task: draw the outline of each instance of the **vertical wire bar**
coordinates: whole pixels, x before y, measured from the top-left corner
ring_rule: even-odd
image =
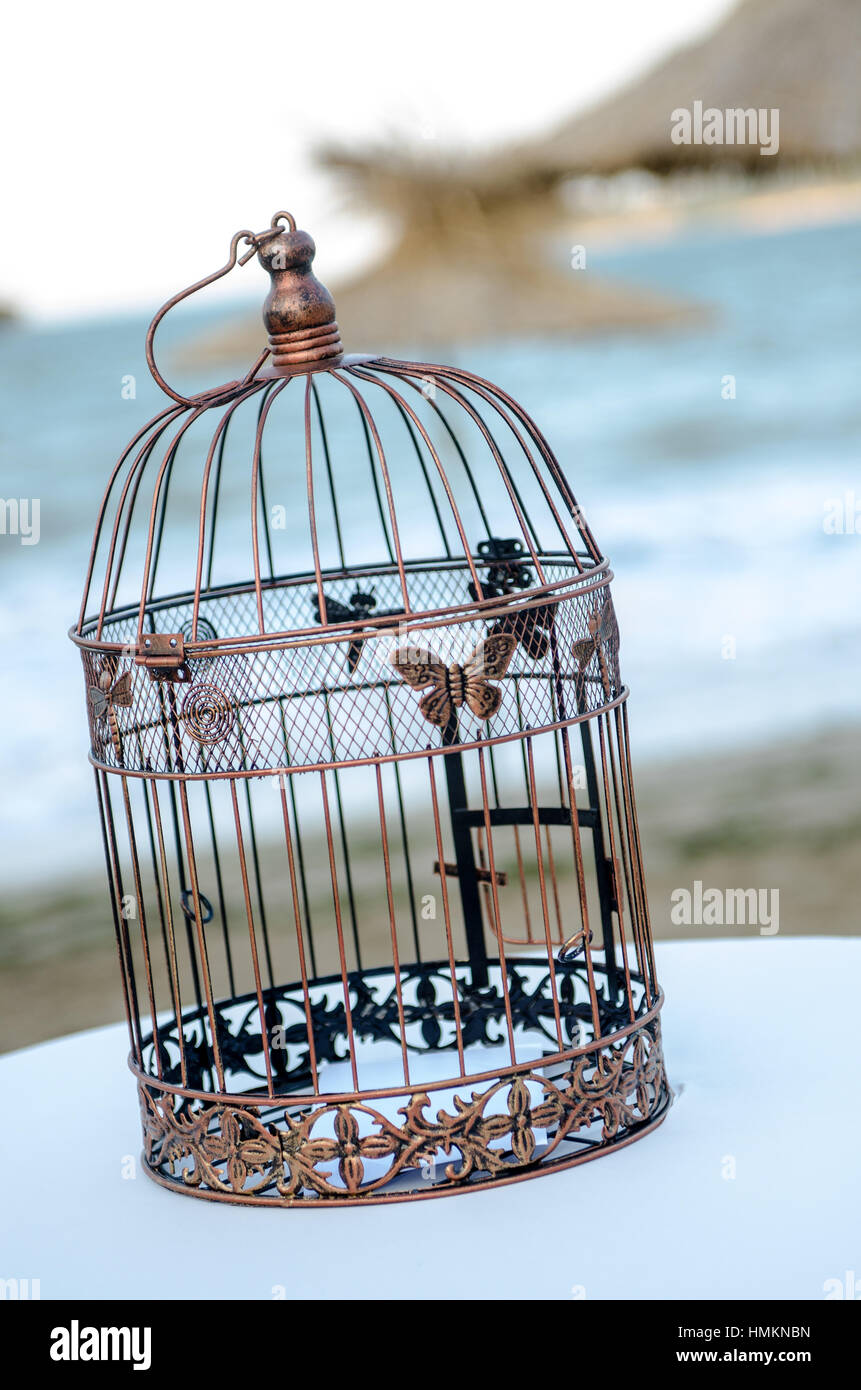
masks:
[[[565,475],[540,429],[522,407],[506,392],[477,376],[464,370],[449,367],[444,369],[446,375],[480,394],[490,393],[485,397],[501,415],[500,403],[505,406],[522,425],[538,449],[540,454],[576,524],[582,538],[593,560],[599,562],[602,556],[584,519]],[[533,470],[550,506],[553,501],[547,493],[546,484],[535,462],[529,455]],[[399,364],[400,371],[407,367],[415,373],[426,369],[423,364]],[[578,568],[583,570],[579,558],[569,543],[572,555]]]
[[[462,1029],[460,1011],[459,990],[456,969],[450,913],[450,908],[445,873],[440,875],[448,958],[451,973],[454,1017],[456,1032],[456,1042],[461,1077],[465,1073]],[[438,796],[436,785],[433,757],[428,757],[428,765],[434,826],[438,859],[441,865],[444,863],[444,856]]]
[[[434,385],[438,385],[443,391],[462,407],[478,427],[497,466],[524,539],[529,547],[530,556],[541,584],[545,582],[540,559],[541,547],[536,528],[527,515],[519,492],[497,443],[473,404],[450,384],[446,385],[445,374],[434,378]],[[399,380],[405,382],[415,390],[419,389],[409,376],[394,373]],[[515,429],[506,421],[515,438],[520,439]],[[467,464],[467,476],[472,482],[472,475]],[[480,509],[486,524],[488,519],[484,517],[484,509]],[[566,531],[561,531],[564,538]]]
[[[252,466],[251,507],[252,554],[254,584],[257,608],[258,630],[260,635],[265,634],[265,623],[263,607],[259,543],[259,506],[258,493],[263,433],[270,409],[277,398],[289,383],[289,377],[283,383],[279,383],[265,401],[260,411],[256,430]]]
[[[244,777],[245,798],[250,832],[251,850],[261,928],[270,987],[274,987],[274,974],[269,937],[267,917],[264,903],[260,868],[258,844],[250,791],[250,779]]]
[[[228,924],[228,919],[219,851],[215,827],[210,786],[208,781],[204,781],[204,787],[216,879],[219,906],[222,922],[222,931],[230,991],[232,995],[236,995],[236,988]]]
[[[125,520],[121,536],[112,557],[113,577],[108,605],[109,611],[115,607],[134,515],[141,486],[151,457],[163,431],[159,431],[147,444],[135,464],[136,473],[134,477],[129,476],[128,483],[132,484],[127,496],[124,488],[121,504],[125,514]],[[123,516],[117,516],[117,522],[121,521]]]
[[[566,721],[568,715],[556,627],[554,622],[550,628],[549,640],[552,668],[550,679],[551,695],[551,709],[555,710],[554,718],[559,721]],[[560,742],[565,752],[566,767],[569,771],[568,797],[571,822],[575,829],[577,852],[580,852],[579,824],[573,780],[570,774],[570,757],[567,739],[567,729],[563,729],[565,737],[561,739],[554,734],[553,744],[556,761],[560,803],[564,808],[565,802],[565,791],[562,762],[560,755]],[[553,854],[550,827],[546,829],[556,914],[561,939],[564,944],[566,934],[562,921]],[[583,918],[582,912],[586,904],[584,894],[581,909],[581,924],[585,926],[584,945],[591,966],[589,932]],[[590,979],[590,985],[594,990],[594,981]],[[579,868],[582,874],[582,858]],[[583,890],[583,885],[578,882],[578,886]]]
[[[441,540],[446,558],[451,558],[451,552],[442,517],[437,500],[432,488],[430,475],[415,432],[406,413],[400,403],[396,402],[397,408],[410,436],[424,480],[440,533]]]
[[[179,812],[177,802],[176,784],[172,780],[168,785],[177,865],[177,873],[182,904],[188,893],[183,854]],[[203,1011],[203,997],[191,923],[188,914],[182,906],[190,970],[196,1003],[199,1010]]]
[[[565,806],[565,782],[560,749],[560,744],[557,731],[554,735],[554,752],[557,771],[557,778],[560,806]],[[559,720],[565,717],[565,710],[564,701],[560,709],[557,701],[558,715]],[[555,692],[554,685],[555,677],[550,676],[552,703]]]
[[[527,931],[527,943],[534,944],[535,938],[532,931],[531,919],[527,886],[519,833],[519,827],[513,826],[518,866],[521,882],[521,891]],[[525,727],[523,723],[522,702],[519,675],[513,675],[513,681],[518,722],[518,726],[521,730]],[[523,761],[524,782],[528,801],[528,777],[523,740],[519,740],[521,756]]]
[[[309,955],[311,960],[312,972],[317,974],[316,955],[312,922],[310,910],[310,900],[305,863],[305,856],[301,836],[299,831],[298,810],[295,788],[291,777],[290,782],[291,805],[297,832],[297,852],[308,936]]]
[[[182,771],[182,752],[177,726],[175,698],[170,681],[167,685],[159,681],[159,704],[161,712],[161,736],[164,742],[164,755],[168,768],[176,765]],[[179,832],[179,817],[175,784],[171,781],[167,785],[170,798],[171,822],[174,829],[174,847],[177,854],[177,876],[179,883],[179,903],[185,900],[185,871],[182,856],[182,841]],[[191,925],[184,911],[186,945],[188,945],[189,966],[191,966],[192,984],[198,1008],[203,1010],[203,996],[200,990],[200,982]]]
[[[165,903],[165,922],[168,947],[168,959],[177,1028],[177,1036],[180,1053],[180,1064],[182,1085],[187,1087],[188,1079],[181,1002],[181,996],[172,912],[170,902],[170,887],[162,821],[157,789],[157,784],[154,780],[151,785],[154,818],[158,843],[159,859]]]
[[[638,968],[643,975],[647,997],[649,992],[641,936],[639,916],[639,903],[634,893],[627,846],[631,844],[629,837],[630,825],[623,816],[623,801],[620,796],[614,739],[614,726],[607,718],[607,738],[616,817],[619,833],[619,844],[631,921],[631,926]],[[614,711],[614,724],[618,730],[618,706]]]
[[[604,726],[605,715],[600,714],[597,719],[604,791],[604,803],[606,814],[612,864],[612,876],[616,913],[619,925],[620,949],[625,980],[625,988],[632,1023],[635,1019],[631,985],[630,970],[624,925],[624,912],[618,877],[618,865],[608,773],[608,762]]]
[[[136,1041],[132,1024],[132,1016],[129,993],[128,977],[121,939],[119,905],[122,899],[118,884],[115,881],[109,846],[106,821],[98,772],[94,769],[94,774],[108,881],[111,889],[110,896],[119,961],[124,1005],[128,1027],[131,1052],[137,1054]]]
[[[484,506],[481,492],[476,483],[473,471],[457,435],[444,412],[433,398],[426,398],[430,406],[445,429],[458,455],[474,496],[477,508],[489,537],[491,533],[491,525]],[[408,378],[403,378],[417,390],[421,389]]]
[[[545,836],[547,848],[548,863],[550,872],[552,892],[554,901],[554,908],[559,936],[557,944],[562,945],[565,939],[562,920],[558,882],[552,845],[551,830],[550,825],[545,825]]]
[[[340,565],[343,570],[347,568],[344,549],[343,538],[327,433],[319,393],[315,382],[311,379],[311,388],[315,405],[323,449],[334,521],[335,533]]]
[[[179,883],[185,921],[186,937],[191,972],[198,1009],[203,1011],[203,998],[191,924],[184,904],[187,888],[176,788],[177,784],[170,780],[169,789]],[[158,687],[162,713],[164,733],[168,764],[181,774],[185,771],[174,686],[172,682],[160,682]],[[168,738],[168,724],[170,729],[170,738]]]
[[[314,490],[311,420],[311,375],[307,374],[306,381],[304,418],[305,438],[306,472],[307,501],[313,563],[316,582],[318,608],[321,625],[325,626],[328,622],[327,605],[323,585],[317,529]]]
[[[89,555],[81,606],[75,632],[80,635],[83,629],[104,522],[111,494],[122,469],[140,441],[145,440],[160,424],[164,430],[171,422],[167,417],[172,415],[176,417],[185,407],[170,405],[137,431],[115,464],[107,483],[99,506],[94,533]],[[107,570],[111,571],[119,519],[115,515],[115,524],[107,558]],[[110,587],[108,579],[105,588],[106,595]],[[135,463],[129,472],[134,472]],[[145,442],[141,451],[147,447]]]
[[[267,916],[263,894],[262,879],[260,868],[257,833],[251,797],[250,779],[244,778],[245,797],[250,833],[252,859],[255,875],[255,886],[270,987],[274,987],[274,973],[270,945]],[[241,718],[237,717],[238,734],[243,768],[249,771],[249,763],[246,746],[246,737]],[[255,752],[259,752],[259,748],[252,738],[251,743]],[[257,766],[252,760],[251,767]]]
[[[220,436],[215,466],[215,474],[209,534],[209,544],[206,565],[206,590],[212,588],[212,575],[214,564],[216,529],[218,519],[224,456],[227,439],[227,427]]]
[[[517,1062],[504,943],[501,915],[499,906],[487,791],[487,781],[483,748],[477,748],[481,781],[482,801],[488,847],[488,854],[495,916],[500,928],[498,939],[503,999],[508,1031],[509,1045],[512,1064]]]
[[[498,937],[500,928],[494,916],[492,899],[489,882],[485,880],[482,884],[482,891],[481,896],[486,910],[488,927],[494,937]],[[482,827],[478,827],[476,836],[478,855],[478,867],[483,871],[487,871],[487,865],[484,852],[484,832]],[[441,874],[445,867],[441,864]]]
[[[624,732],[625,756],[625,763],[635,841],[637,863],[644,913],[645,939],[651,968],[653,992],[657,993],[658,983],[654,957],[653,940],[651,928],[643,860],[630,751],[630,745],[627,708],[627,703],[622,704],[622,720]]]
[[[121,775],[122,792],[129,842],[135,897],[138,908],[143,963],[146,986],[150,1009],[157,1074],[161,1078],[163,1074],[161,1060],[161,1046],[157,1022],[157,1015],[146,923],[146,918],[138,852],[128,789],[127,778]]]
[[[242,886],[248,927],[252,966],[259,1012],[261,1032],[268,1089],[270,1100],[274,1095],[271,1055],[271,1046],[266,1019],[254,923],[248,880],[248,876],[235,779],[230,779],[230,786]]]
[[[568,797],[581,923],[583,935],[588,991],[592,1016],[594,1039],[599,1040],[602,1030],[592,957],[587,890],[575,787],[568,729],[562,727],[560,734],[568,787]]]
[[[176,694],[172,679],[158,683],[163,719],[170,729],[170,740],[166,739],[168,758],[168,767],[182,774],[186,771],[184,759]]]
[[[526,747],[526,741],[522,739],[519,742],[523,772],[525,796],[528,807],[534,812],[534,807],[530,786]],[[522,705],[521,678],[518,674],[513,677],[515,693],[515,701],[517,712],[519,729],[523,730],[529,726],[524,724]],[[527,912],[528,932],[528,942],[534,944],[535,940],[531,928],[531,922],[528,911],[528,897],[524,881],[523,897]],[[523,863],[520,854],[519,836],[515,827],[519,863]]]
[[[623,713],[617,709],[617,741],[619,752],[624,799],[627,811],[632,875],[637,899],[642,954],[642,971],[648,999],[656,993],[656,981],[654,975],[654,964],[651,953],[651,930],[646,896],[645,877],[639,846],[639,838],[627,740],[625,736]]]
[[[621,787],[620,804],[624,811],[625,839],[628,849],[630,876],[628,891],[632,922],[635,930],[639,968],[643,976],[647,997],[650,992],[648,977],[645,934],[646,924],[643,908],[640,878],[638,872],[635,837],[632,819],[630,792],[626,778],[624,741],[622,731],[620,711],[618,705],[613,712],[614,733]]]
[[[291,804],[296,831],[296,840],[299,874],[308,940],[308,947],[312,973],[315,977],[318,974],[306,871],[298,814],[298,809],[293,776],[288,777]],[[290,763],[289,742],[286,726],[283,697],[279,696],[278,702],[285,754],[285,763],[289,767]]]
[[[151,581],[154,577],[152,567],[156,522],[159,513],[162,485],[166,474],[169,470],[184,435],[207,407],[198,405],[188,416],[180,427],[170,444],[162,462],[155,481],[147,534],[147,540],[144,563],[142,567],[142,576],[140,598],[138,608],[138,620],[137,631],[143,632],[148,595],[151,591]]]
[[[535,774],[533,744],[532,736],[525,739],[530,792],[541,905],[552,999],[558,1042],[560,1051],[564,1050],[564,1044],[559,1006],[547,897],[538,808],[538,800]]]
[[[362,962],[351,863],[348,844],[341,788],[340,774],[336,766],[333,771],[336,804],[346,880],[348,906],[350,913],[353,940],[357,969],[362,970]],[[329,744],[333,762],[337,762],[336,750],[328,690],[323,697]]]
[[[309,1053],[309,1062],[314,1092],[319,1094],[319,1084],[313,1023],[301,917],[299,904],[292,838],[292,832],[288,813],[284,773],[280,778],[280,793],[291,890],[292,903],[296,932],[298,957],[302,982]]]
[[[115,597],[120,580],[125,550],[124,541],[117,551],[117,543],[127,499],[129,508],[126,526],[127,532],[136,503],[139,486],[151,456],[165,432],[187,411],[184,407],[171,412],[151,438],[146,439],[132,464],[122,490],[114,519],[96,628],[96,639],[101,640],[105,616],[109,605]]]
[[[114,876],[118,897],[116,906],[119,919],[118,933],[121,944],[121,960],[123,964],[123,972],[128,984],[133,1029],[136,1041],[135,1048],[138,1064],[143,1070],[143,1043],[140,1025],[140,1015],[132,954],[127,924],[123,911],[123,886],[112,807],[108,788],[107,775],[102,772],[102,782],[106,825]]]
[[[465,382],[465,374],[452,370],[448,376],[466,386],[493,408],[513,435],[526,458],[537,481],[564,544],[580,570],[582,570],[574,545],[567,532],[539,468],[524,440],[500,404],[494,389],[485,389],[485,384],[473,379]],[[524,534],[535,538],[536,546],[540,547],[537,531],[528,515],[519,490],[511,477],[511,486],[522,515],[521,525],[525,524]],[[473,409],[460,391],[454,391],[454,397],[469,410]],[[481,416],[476,413],[477,420],[481,420]],[[506,472],[510,474],[506,464]]]
[[[168,954],[168,947],[165,923],[165,907],[159,879],[156,866],[157,862],[157,854],[153,821],[148,792],[148,783],[146,779],[140,779],[144,809],[144,814],[146,819],[151,861],[153,868],[153,881],[163,944],[166,961]],[[139,766],[145,762],[140,730],[135,730],[138,749]]]
[[[512,828],[518,867],[523,908],[526,927],[526,943],[532,943],[533,940],[524,865],[522,854],[518,825],[514,824]],[[494,797],[494,805],[498,809],[501,803],[496,768],[496,764],[494,747],[490,743],[488,750],[491,781]],[[519,944],[523,938],[508,937],[508,941],[512,944]]]
[[[392,538],[401,588],[404,610],[407,615],[412,611],[408,589],[406,572],[400,538],[391,479],[381,439],[375,423],[363,396],[349,380],[334,370],[333,377],[347,387],[357,401],[365,418],[373,440],[389,513]],[[350,367],[349,371],[354,374]]]
[[[529,549],[531,559],[540,583],[546,582],[539,557],[541,550],[540,541],[535,527],[526,513],[519,491],[494,437],[480,414],[464,395],[444,379],[438,379],[437,383],[443,391],[460,405],[478,427],[497,466],[521,531]],[[517,439],[523,445],[516,430],[506,421]],[[563,538],[567,540],[564,530],[559,523]]]
[[[389,918],[401,1045],[404,1080],[405,1085],[409,1086],[410,1082],[402,988],[391,870],[381,770],[380,762],[376,762],[375,768],[386,894]]]
[[[443,489],[452,512],[452,516],[463,550],[465,560],[477,592],[481,593],[481,583],[460,513],[455,500],[451,485],[447,477],[440,458],[419,418],[405,400],[384,380],[379,377],[370,376],[352,367],[347,369],[351,374],[376,385],[386,392],[393,400],[401,404],[421,436],[438,472]],[[351,383],[344,382],[354,391]],[[409,613],[409,604],[405,603],[406,609]]]
[[[336,927],[338,950],[345,1005],[345,1022],[353,1081],[355,1089],[359,1089],[354,1032],[353,1027],[340,902],[328,794],[325,770],[320,775],[322,799],[326,832],[329,863]]]
[[[565,944],[566,935],[562,920],[559,891],[553,851],[551,828],[547,824],[545,828],[555,912],[559,931],[559,945]],[[554,666],[554,674],[550,676],[551,696],[551,707],[557,710],[556,718],[561,719],[566,715],[559,668],[557,647],[555,641],[550,644]],[[560,807],[565,809],[565,788],[558,730],[553,736],[553,744],[557,775],[558,791]]]
[[[535,944],[532,929],[524,864],[519,832],[519,826],[513,826],[515,847],[521,888],[521,893],[527,934],[526,939],[527,944]]]
[[[179,447],[178,439],[170,453],[166,471],[164,472],[163,485],[159,493],[159,509],[152,563],[150,571],[148,590],[148,600],[152,602],[155,592],[158,566],[162,548],[166,520],[168,512],[168,497]]]
[[[618,990],[618,966],[616,956],[616,944],[611,911],[609,904],[609,892],[611,887],[604,843],[603,825],[600,813],[600,793],[589,721],[583,721],[579,725],[589,805],[596,815],[592,828],[592,844],[594,853],[596,880],[598,891],[606,976],[611,994]],[[582,713],[586,706],[579,702],[577,711]]]
[[[372,441],[367,421],[358,399],[354,398],[356,406],[362,426],[365,440],[372,483],[376,499],[384,539],[390,563],[396,565],[396,560],[394,551],[388,530],[384,506],[374,461]]]
[[[219,1041],[218,1036],[208,957],[203,928],[198,879],[193,845],[186,782],[179,783],[179,790],[189,872],[194,909],[194,913],[207,1010],[211,1029],[211,1046],[217,1079],[221,1090],[226,1089]]]
[[[263,460],[262,439],[258,464],[258,470],[260,497],[260,507],[264,525],[264,534],[270,581],[275,579],[271,534],[265,488]],[[268,397],[272,386],[268,386],[263,393],[263,404]]]
[[[456,712],[452,712],[448,723],[442,732],[442,743],[452,750],[445,754],[444,767],[448,797],[466,944],[471,970],[471,982],[473,989],[482,988],[488,984],[488,964],[482,907],[477,879],[472,831],[464,818],[468,805],[463,756],[459,746],[459,732]]]
[[[392,765],[394,769],[404,859],[416,959],[416,963],[421,963],[422,959],[415,899],[414,882],[407,829],[405,804],[399,763],[395,760]],[[385,683],[383,687],[383,691],[391,740],[392,753],[396,753],[395,742],[395,732],[389,685]]]
[[[210,532],[210,553],[207,580],[207,589],[211,583],[211,573],[218,499],[224,450],[229,427],[235,412],[247,397],[243,396],[232,402],[218,423],[207,454],[202,477],[198,526],[198,541],[191,625],[191,642],[196,641],[201,593],[206,524],[206,511],[213,460],[217,452],[216,483],[212,511],[212,518]]]

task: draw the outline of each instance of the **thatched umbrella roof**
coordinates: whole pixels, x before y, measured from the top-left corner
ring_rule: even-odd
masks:
[[[610,173],[634,167],[663,172],[686,166],[704,167],[732,162],[761,173],[786,165],[849,161],[861,158],[861,84],[858,77],[861,48],[861,3],[857,0],[744,0],[717,28],[701,40],[678,51],[622,91],[544,137],[511,151],[487,176],[496,176],[504,165],[510,177],[523,178],[528,170],[540,182],[579,173]],[[779,151],[773,156],[761,156],[757,145],[676,144],[670,139],[671,113],[678,108],[691,109],[697,100],[706,108],[779,110]]]
[[[352,283],[336,288],[337,313],[344,341],[359,350],[442,348],[461,341],[530,335],[577,335],[606,330],[643,328],[675,323],[694,310],[666,296],[603,280],[589,272],[573,272],[560,254],[555,265],[547,249],[533,243],[511,230],[496,229],[490,224],[487,239],[473,238],[464,244],[454,235],[426,241],[411,228],[384,262]]]
[[[572,334],[675,322],[693,312],[690,306],[571,270],[567,259],[573,223],[558,191],[567,178],[582,173],[610,173],[636,167],[659,171],[731,163],[764,173],[780,166],[853,160],[861,157],[861,95],[857,56],[861,48],[861,0],[745,0],[710,35],[671,56],[620,93],[541,139],[528,141],[492,157],[420,157],[405,148],[326,149],[318,157],[360,205],[387,214],[392,230],[392,246],[378,267],[335,290],[343,340],[353,349],[389,352],[475,338],[515,334]],[[774,156],[762,156],[758,144],[673,143],[673,112],[696,105],[721,111],[735,108],[779,111],[779,150]],[[261,325],[250,322],[206,346],[209,357],[256,353],[261,340]]]
[[[481,164],[420,158],[403,149],[359,152],[328,151],[321,159],[339,175],[350,202],[385,213],[393,231],[390,247],[374,268],[345,283],[327,282],[335,297],[341,337],[348,351],[431,351],[464,341],[530,335],[578,335],[607,330],[632,330],[675,324],[700,312],[694,306],[665,295],[603,279],[588,267],[576,270],[571,267],[572,220],[551,182],[484,178]],[[194,360],[231,360],[257,355],[262,345],[262,322],[249,320],[194,346]]]

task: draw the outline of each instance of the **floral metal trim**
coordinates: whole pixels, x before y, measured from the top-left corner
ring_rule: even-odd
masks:
[[[180,1190],[237,1201],[293,1205],[380,1199],[497,1183],[546,1167],[564,1165],[632,1139],[661,1118],[670,1100],[661,1051],[659,1020],[656,1016],[634,1028],[619,1046],[599,1048],[564,1062],[554,1078],[537,1073],[510,1073],[466,1098],[454,1095],[452,1109],[433,1110],[431,1095],[421,1090],[405,1093],[398,1124],[359,1099],[298,1110],[261,1105],[233,1106],[219,1099],[210,1103],[161,1090],[157,1083],[140,1085],[146,1167],[163,1182]],[[388,1165],[380,1176],[368,1172],[368,1164],[383,1161]],[[497,1096],[504,1100],[504,1114],[492,1107]]]

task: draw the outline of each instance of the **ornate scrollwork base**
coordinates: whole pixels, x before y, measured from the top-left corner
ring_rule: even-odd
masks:
[[[631,1027],[615,1045],[603,1045],[524,1070],[502,1070],[491,1083],[460,1096],[449,1083],[387,1097],[321,1098],[313,1105],[188,1097],[148,1079],[140,1083],[146,1169],[163,1185],[199,1196],[254,1205],[314,1206],[391,1201],[447,1193],[513,1181],[584,1161],[638,1138],[662,1120],[672,1098],[664,1071],[658,1015],[655,1011]]]

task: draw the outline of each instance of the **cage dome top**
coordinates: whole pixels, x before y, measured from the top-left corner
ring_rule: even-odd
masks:
[[[90,654],[89,689],[109,691],[120,678],[135,714],[112,716],[139,731],[122,756],[127,770],[170,770],[177,756],[161,744],[159,678],[204,689],[183,723],[191,742],[180,762],[184,774],[271,768],[283,762],[283,739],[272,701],[284,691],[307,702],[290,757],[307,767],[384,755],[417,754],[443,739],[449,704],[463,709],[460,739],[520,733],[525,718],[534,728],[558,725],[560,690],[571,682],[571,702],[591,711],[620,698],[616,628],[607,586],[611,577],[557,461],[538,427],[510,395],[464,369],[343,352],[332,297],[313,273],[314,241],[281,211],[263,233],[237,232],[226,265],[169,300],[155,315],[147,336],[148,366],[171,403],[131,440],[110,478],[101,506],[75,639]],[[155,331],[170,308],[256,255],[271,278],[263,316],[269,343],[243,378],[185,397],[163,377],[154,357]],[[276,720],[244,747],[231,712],[239,705]],[[92,712],[93,751],[110,764],[119,747]],[[340,692],[341,731],[314,712],[316,699]],[[509,668],[524,679],[497,695],[475,692]],[[405,684],[426,692],[403,705]],[[232,730],[227,740],[205,737],[223,727]],[[446,686],[434,709],[435,682]]]

